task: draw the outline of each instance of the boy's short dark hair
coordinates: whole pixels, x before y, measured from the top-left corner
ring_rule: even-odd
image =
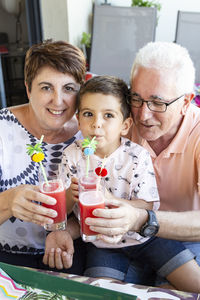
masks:
[[[84,83],[81,87],[78,94],[77,95],[76,104],[76,108],[79,113],[80,108],[81,98],[87,93],[98,93],[106,95],[111,95],[119,99],[119,101],[121,105],[121,110],[123,117],[124,120],[128,118],[130,115],[130,107],[128,99],[129,99],[129,89],[126,83],[121,79],[114,76],[95,76],[89,80]]]
[[[46,66],[51,67],[56,70],[65,74],[67,73],[73,76],[78,83],[82,84],[85,79],[86,63],[85,58],[83,52],[79,48],[72,45],[64,41],[55,41],[47,40],[37,44],[32,45],[29,49],[26,54],[24,71],[25,75],[25,81],[28,86],[28,90],[31,91],[32,83],[38,72],[42,67]]]

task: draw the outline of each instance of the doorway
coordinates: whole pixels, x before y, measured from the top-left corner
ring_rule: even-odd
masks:
[[[43,40],[42,35],[42,29],[40,13],[40,0],[0,0],[0,26],[1,30],[0,35],[0,108],[22,104],[28,102],[28,101],[24,84],[24,63],[26,51],[30,46]]]

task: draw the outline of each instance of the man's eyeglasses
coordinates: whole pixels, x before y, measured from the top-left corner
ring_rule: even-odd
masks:
[[[137,93],[132,93],[130,96],[129,104],[134,107],[137,108],[138,108],[142,107],[144,102],[147,103],[147,107],[150,108],[148,109],[154,112],[160,112],[162,113],[166,111],[168,106],[170,105],[184,96],[184,94],[175,99],[170,102],[162,102],[158,96],[158,98],[154,98],[154,100],[145,100],[140,97]]]

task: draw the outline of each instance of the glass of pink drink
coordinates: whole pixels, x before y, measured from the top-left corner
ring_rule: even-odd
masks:
[[[92,213],[94,209],[99,208],[105,208],[105,205],[103,193],[103,186],[100,177],[94,172],[97,166],[97,162],[91,154],[89,168],[87,168],[87,164],[85,159],[81,159],[77,164],[77,170],[79,190],[79,217],[81,228],[81,234],[83,241],[87,242],[96,241],[98,233],[90,230],[88,225],[85,224],[85,219],[88,217],[96,218]]]
[[[48,185],[46,182],[42,173],[43,172],[40,172],[39,177],[39,182],[40,192],[56,199],[57,201],[55,205],[50,205],[43,203],[42,204],[44,207],[52,209],[57,211],[57,217],[53,218],[54,222],[53,224],[48,224],[44,225],[44,228],[49,231],[64,230],[66,229],[67,212],[66,211],[66,190],[65,190],[63,177],[61,173],[61,169],[59,169],[57,165],[57,167],[53,166],[53,171],[49,171],[49,166],[45,168],[46,173],[48,182]]]
[[[79,192],[81,192],[89,190],[96,190],[97,182],[97,177],[96,175],[92,173],[87,176],[86,175],[82,175],[79,179]]]
[[[79,183],[79,193],[89,190],[96,190],[98,177],[94,171],[96,165],[96,161],[91,159],[93,158],[91,156],[90,161],[90,167],[86,173],[86,164],[87,164],[85,159],[81,159],[77,164],[77,174]]]
[[[88,217],[96,218],[95,217],[92,213],[94,209],[99,208],[105,208],[105,204],[102,192],[95,189],[96,190],[90,189],[88,189],[88,190],[79,194],[79,198],[80,218],[81,230],[81,234],[83,241],[88,242],[95,241],[97,238],[97,233],[91,230],[90,230],[89,226],[85,223],[85,219]]]
[[[88,225],[85,224],[85,220],[87,217],[91,217],[95,218],[95,217],[92,213],[94,209],[99,208],[105,208],[104,198],[102,192],[103,188],[100,184],[99,177],[91,170],[89,171],[87,176],[85,170],[87,169],[84,167],[80,169],[79,170],[78,174],[79,180],[79,210],[80,214],[79,216],[81,228],[81,234],[83,241],[87,242],[94,241],[96,240],[97,236],[98,233],[95,232],[90,230]]]

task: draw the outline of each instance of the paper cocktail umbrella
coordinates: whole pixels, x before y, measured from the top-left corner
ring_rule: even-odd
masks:
[[[96,150],[96,146],[98,142],[94,139],[96,139],[96,137],[93,137],[91,141],[89,138],[84,139],[82,143],[82,148],[84,149],[83,153],[87,156],[86,169],[86,175],[88,178],[89,167],[90,161],[89,159],[90,155],[94,154],[95,150]]]
[[[40,165],[45,181],[48,186],[49,184],[47,178],[42,162],[43,159],[44,161],[45,156],[41,147],[42,145],[42,143],[44,136],[43,134],[40,139],[39,143],[38,143],[34,146],[30,144],[27,144],[27,154],[31,156],[31,158],[34,162],[38,162]]]

